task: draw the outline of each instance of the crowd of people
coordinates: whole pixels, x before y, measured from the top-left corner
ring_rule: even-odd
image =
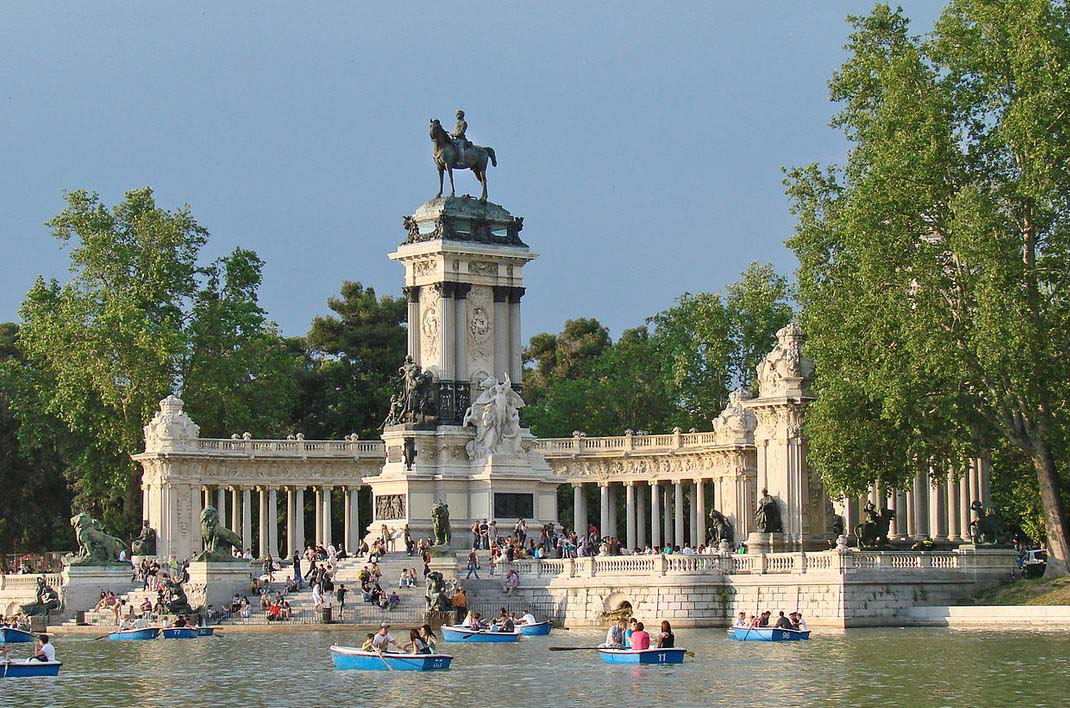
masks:
[[[432,654],[437,652],[437,638],[430,625],[426,624],[409,630],[409,641],[404,643],[398,643],[390,632],[390,625],[384,621],[377,632],[368,634],[361,646],[361,650],[380,653],[387,652],[392,645],[398,652],[414,654]]]
[[[615,649],[645,650],[654,647],[659,648],[675,648],[675,636],[672,630],[670,622],[666,620],[662,620],[656,640],[648,632],[644,623],[633,617],[627,620],[620,619],[609,627],[605,640],[599,647]]]

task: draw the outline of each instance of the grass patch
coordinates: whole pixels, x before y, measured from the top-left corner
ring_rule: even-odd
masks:
[[[1043,606],[1070,605],[1070,577],[1061,577],[1049,580],[1044,578],[1019,580],[1011,584],[988,590],[973,597],[972,604],[977,605],[1002,606],[1025,605]]]

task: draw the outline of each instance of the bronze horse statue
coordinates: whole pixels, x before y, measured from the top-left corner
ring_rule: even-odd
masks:
[[[463,160],[458,160],[458,151],[451,136],[442,126],[437,118],[430,121],[430,138],[434,145],[434,159],[438,172],[440,186],[437,197],[441,197],[443,189],[443,173],[448,171],[451,188],[451,196],[455,196],[453,173],[453,169],[470,169],[482,186],[481,204],[487,202],[487,182],[486,173],[488,162],[497,167],[495,151],[491,148],[472,144],[464,149]]]

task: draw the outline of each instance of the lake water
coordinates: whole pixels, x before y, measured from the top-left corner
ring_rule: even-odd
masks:
[[[439,673],[335,671],[327,650],[328,645],[358,643],[363,633],[298,631],[284,634],[231,634],[218,638],[140,642],[93,641],[82,637],[57,637],[58,656],[64,663],[60,677],[52,679],[4,679],[0,685],[3,704],[103,706],[166,705],[259,706],[263,705],[504,706],[618,706],[735,704],[801,705],[834,703],[873,706],[896,704],[945,706],[1070,705],[1070,632],[991,632],[936,629],[879,629],[816,633],[812,641],[774,644],[730,642],[722,630],[679,630],[677,644],[698,654],[679,666],[604,666],[595,651],[548,652],[548,646],[592,646],[602,639],[602,632],[555,630],[549,637],[523,638],[519,644],[439,644],[455,657],[452,671]],[[21,656],[28,645],[10,645],[14,656]]]

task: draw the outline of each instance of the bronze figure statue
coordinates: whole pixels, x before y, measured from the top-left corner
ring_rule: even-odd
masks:
[[[382,427],[406,423],[420,423],[433,422],[437,417],[437,404],[435,398],[435,384],[433,374],[429,371],[422,371],[409,354],[399,369],[395,385],[395,393],[391,398],[390,409]]]
[[[155,556],[156,552],[156,531],[150,527],[148,520],[144,520],[140,535],[131,542],[131,551],[133,555]]]
[[[78,554],[66,554],[63,560],[66,565],[106,565],[117,562],[118,555],[126,546],[125,542],[104,532],[100,523],[82,511],[70,519],[70,524],[75,530],[76,540],[78,544]]]
[[[455,196],[453,169],[470,169],[482,186],[480,202],[485,203],[487,199],[487,180],[486,173],[488,162],[493,166],[497,165],[495,152],[492,148],[475,145],[468,141],[465,135],[467,127],[463,111],[458,111],[458,122],[452,137],[443,127],[438,119],[430,119],[430,140],[434,143],[434,161],[438,171],[440,187],[437,197],[441,197],[443,189],[443,173],[448,171],[451,188],[451,196]]]
[[[729,545],[734,545],[734,533],[729,519],[718,510],[714,509],[709,513],[710,523],[710,527],[708,533],[710,545],[715,545],[725,540]]]
[[[37,585],[35,597],[35,602],[28,604],[24,604],[20,606],[20,612],[27,616],[33,616],[46,615],[50,612],[60,608],[60,598],[58,592],[53,588],[45,583],[44,578],[39,576],[36,580]]]
[[[895,512],[887,508],[882,509],[878,511],[876,506],[871,502],[867,502],[863,510],[867,516],[867,520],[857,525],[855,531],[856,540],[859,548],[873,548],[889,544],[888,535],[891,521],[895,516]]]
[[[432,523],[433,539],[434,545],[449,545],[451,537],[448,505],[444,502],[438,501],[433,505],[432,512]]]
[[[969,523],[969,533],[975,544],[992,545],[1005,543],[1009,541],[1009,536],[1005,531],[1001,519],[997,512],[990,507],[985,509],[981,501],[975,500],[970,507],[973,512],[977,514],[977,519]]]
[[[757,505],[755,516],[755,526],[757,530],[762,533],[778,533],[783,532],[783,528],[779,508],[775,499],[769,495],[767,489],[762,489],[762,496]]]
[[[204,551],[195,557],[194,561],[222,562],[241,561],[241,557],[235,558],[227,548],[228,546],[236,549],[240,554],[243,545],[240,537],[235,533],[219,523],[218,513],[214,506],[208,505],[202,510],[200,520]]]

